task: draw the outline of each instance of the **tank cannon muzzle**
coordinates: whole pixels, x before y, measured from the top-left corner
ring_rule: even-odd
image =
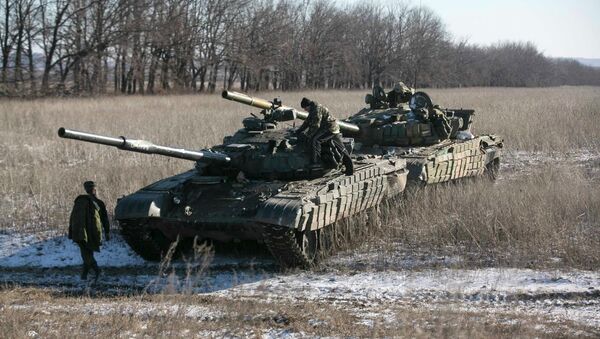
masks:
[[[281,105],[274,105],[274,103],[260,98],[252,97],[242,93],[231,91],[224,90],[222,93],[222,98],[234,101],[251,106],[262,109],[270,109],[293,110],[296,117],[302,120],[308,119],[308,113],[297,110],[292,107],[285,106]],[[342,131],[353,133],[357,133],[361,131],[358,126],[354,124],[338,120],[338,125]]]
[[[274,108],[273,103],[263,99],[259,98],[252,97],[242,93],[231,91],[224,90],[222,93],[222,98],[234,101],[251,106],[262,109],[270,109]]]
[[[230,162],[230,157],[224,154],[207,151],[194,151],[158,145],[156,145],[148,141],[142,140],[130,139],[122,136],[117,138],[105,136],[84,132],[66,129],[62,127],[58,129],[58,137],[77,140],[116,147],[122,150],[150,154],[157,154],[165,156],[188,160],[198,161],[213,160],[211,161]]]

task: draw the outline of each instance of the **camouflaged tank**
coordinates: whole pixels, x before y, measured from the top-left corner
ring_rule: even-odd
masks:
[[[470,130],[475,112],[471,109],[443,109],[433,104],[427,93],[417,92],[412,95],[410,102],[395,108],[365,108],[343,121],[360,127],[358,132],[344,131],[344,135],[352,135],[355,141],[354,156],[362,154],[397,157],[406,161],[409,172],[409,183],[429,184],[445,182],[461,178],[478,176],[486,174],[494,180],[499,169],[503,140],[500,136],[492,134],[474,136]],[[448,130],[437,133],[443,119],[447,125]],[[421,116],[416,112],[425,112],[427,117]]]
[[[283,267],[307,267],[314,263],[321,249],[319,240],[322,230],[340,220],[364,211],[404,191],[408,173],[405,160],[389,154],[353,154],[354,174],[346,176],[341,169],[340,159],[324,144],[322,165],[310,165],[311,154],[306,144],[297,140],[293,132],[284,122],[307,117],[306,113],[282,106],[277,100],[270,102],[231,92],[223,92],[224,98],[261,108],[263,117],[252,116],[243,120],[243,127],[233,135],[225,137],[223,143],[208,150],[195,151],[161,146],[145,141],[121,137],[115,138],[60,128],[57,134],[61,137],[118,147],[123,150],[173,157],[195,161],[195,166],[188,171],[156,182],[118,200],[114,214],[121,227],[124,238],[131,247],[146,260],[160,260],[174,241],[179,238],[180,244],[196,237],[226,242],[241,240],[256,240],[264,243]],[[341,129],[349,133],[356,133],[360,130],[353,124],[340,122]],[[349,151],[353,149],[353,140],[349,138],[343,140]]]

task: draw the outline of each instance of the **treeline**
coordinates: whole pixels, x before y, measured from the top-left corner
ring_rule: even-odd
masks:
[[[548,59],[529,43],[506,43],[485,47],[454,41],[437,15],[430,9],[402,4],[392,7],[372,3],[341,6],[325,0],[77,0],[0,0],[0,44],[1,54],[0,95],[98,94],[109,93],[147,94],[171,92],[206,91],[235,87],[244,90],[320,88],[369,88],[376,84],[387,86],[400,79],[415,87],[594,85],[600,85],[600,70],[585,66],[573,60]]]

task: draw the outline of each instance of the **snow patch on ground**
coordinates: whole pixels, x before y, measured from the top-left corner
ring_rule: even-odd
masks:
[[[551,164],[559,164],[573,167],[583,169],[589,173],[591,178],[596,180],[600,171],[600,152],[595,150],[583,149],[575,149],[565,152],[548,152],[522,151],[516,150],[504,152],[501,162],[501,169],[499,175],[499,180],[508,179],[517,176],[535,175],[536,169]]]
[[[600,272],[576,271],[544,271],[508,268],[494,268],[470,270],[445,268],[414,271],[379,271],[352,273],[313,273],[305,272],[274,277],[251,283],[238,285],[212,294],[232,298],[254,298],[264,300],[277,300],[328,301],[342,305],[351,310],[354,305],[364,305],[356,313],[364,325],[374,324],[374,319],[382,319],[387,322],[394,321],[394,316],[387,311],[389,306],[410,305],[426,309],[457,310],[475,312],[483,311],[527,316],[534,315],[553,318],[557,321],[567,320],[600,329]]]
[[[369,325],[383,319],[385,323],[395,321],[392,309],[401,305],[410,305],[429,310],[446,310],[472,312],[484,311],[497,314],[538,315],[562,321],[570,321],[600,329],[600,272],[573,270],[540,270],[507,268],[463,269],[464,258],[460,256],[447,256],[423,253],[398,246],[382,255],[378,250],[361,249],[338,254],[326,262],[321,271],[311,272],[303,271],[284,274],[278,271],[272,259],[259,255],[255,258],[217,255],[211,264],[200,271],[194,271],[193,263],[175,262],[159,275],[159,264],[146,262],[134,253],[117,233],[96,256],[104,273],[96,287],[79,280],[80,256],[78,247],[65,236],[47,233],[27,234],[5,231],[0,233],[0,283],[30,285],[50,288],[62,292],[87,292],[96,290],[100,293],[126,294],[144,291],[151,293],[170,292],[200,293],[233,299],[250,298],[270,302],[330,302],[345,308],[358,316],[361,324]],[[200,321],[215,319],[223,316],[216,309],[200,306],[125,304],[72,305],[72,313],[129,314],[141,315],[182,313],[187,317]],[[282,330],[252,334],[266,337],[295,337],[303,335]],[[54,312],[53,305],[25,305],[12,306],[30,308],[35,311]],[[314,326],[322,325],[316,319]]]
[[[575,293],[587,293],[597,291],[600,287],[600,272],[576,271],[555,271],[549,272],[526,269],[500,268],[476,269],[475,270],[455,269],[442,269],[415,271],[392,271],[362,272],[354,274],[342,273],[327,273],[317,274],[308,272],[279,276],[252,283],[239,285],[226,291],[216,292],[218,294],[233,294],[243,296],[267,295],[271,297],[288,297],[319,300],[332,297],[338,300],[357,301],[367,302],[373,300],[397,300],[405,298],[428,299],[457,298],[471,300],[487,300],[526,299],[541,294],[556,294],[565,296]]]
[[[48,232],[35,234],[7,233],[0,233],[0,267],[41,267],[45,268],[74,266],[82,264],[79,247],[64,235],[54,235]],[[147,262],[129,248],[119,234],[114,234],[110,241],[104,241],[100,252],[95,254],[95,258],[100,266],[121,267],[143,265]]]

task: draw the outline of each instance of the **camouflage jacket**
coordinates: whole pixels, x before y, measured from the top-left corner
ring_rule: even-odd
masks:
[[[387,98],[389,105],[390,108],[395,108],[399,106],[400,104],[404,103],[408,103],[411,97],[414,90],[408,87],[403,87],[401,92],[397,92],[393,90],[387,93]]]
[[[91,250],[95,251],[99,251],[102,240],[102,230],[104,229],[105,233],[109,233],[109,221],[108,216],[104,202],[97,198],[87,195],[80,195],[75,199],[73,208],[70,215],[68,237],[78,244],[83,244]]]
[[[298,130],[298,133],[306,130],[306,136],[310,138],[320,129],[324,129],[329,131],[334,134],[341,133],[336,118],[331,114],[327,108],[319,104],[311,105],[308,111],[309,114],[307,118]]]
[[[439,107],[440,106],[436,106],[430,111],[429,118],[433,125],[434,129],[436,133],[440,138],[442,140],[448,139],[450,136],[452,128],[451,129],[450,123],[446,115]]]

